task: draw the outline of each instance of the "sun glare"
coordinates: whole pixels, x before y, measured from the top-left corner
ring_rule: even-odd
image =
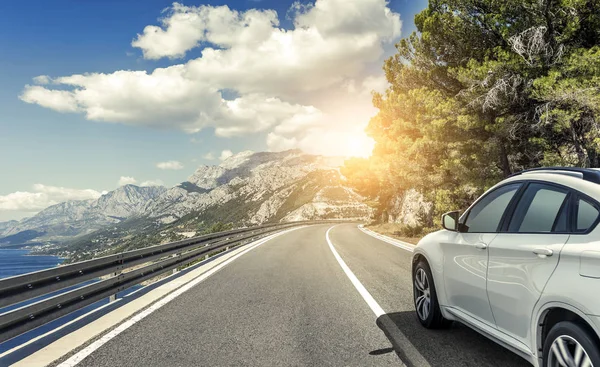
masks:
[[[374,140],[363,134],[359,135],[349,135],[346,139],[346,145],[345,149],[347,153],[344,155],[355,157],[363,157],[365,158],[370,156],[372,152],[374,145]]]

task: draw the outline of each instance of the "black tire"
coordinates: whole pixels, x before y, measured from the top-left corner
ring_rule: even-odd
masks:
[[[432,329],[445,328],[449,327],[453,322],[444,318],[441,312],[438,301],[433,278],[429,265],[425,260],[421,259],[414,268],[412,277],[413,285],[413,299],[417,318],[424,327]],[[428,288],[429,311],[425,318],[420,304],[418,305],[418,299],[426,293],[421,290],[419,284],[422,282],[417,282],[417,276],[419,276],[421,280],[424,274],[425,275]]]
[[[543,366],[548,367],[561,366],[557,364],[557,359],[552,347],[555,342],[560,343],[559,338],[563,341],[565,349],[573,356],[576,346],[574,342],[578,343],[584,350],[593,366],[600,366],[600,347],[595,336],[583,326],[577,323],[567,321],[563,321],[556,324],[549,332],[544,342],[543,353]]]

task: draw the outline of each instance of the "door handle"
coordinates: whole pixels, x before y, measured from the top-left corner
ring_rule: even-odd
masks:
[[[544,256],[544,257],[553,255],[553,250],[546,248],[538,248],[533,250],[533,253],[539,256]]]
[[[480,242],[478,243],[474,246],[478,249],[484,250],[487,249],[488,245],[484,243]]]

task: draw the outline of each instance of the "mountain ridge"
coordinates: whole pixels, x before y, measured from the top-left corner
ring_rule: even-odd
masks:
[[[126,218],[142,213],[143,207],[140,203],[150,199],[162,193],[166,188],[158,186],[154,187],[141,187],[133,185],[124,185],[95,199],[66,201],[46,208],[35,215],[13,224],[0,233],[3,237],[10,236],[26,230],[34,230],[45,233],[49,240],[64,237],[69,237],[92,232],[107,225],[118,223]]]
[[[364,199],[345,184],[345,179],[338,169],[344,162],[344,157],[328,157],[306,154],[299,150],[289,150],[281,152],[257,152],[245,151],[232,156],[217,165],[200,165],[184,182],[170,188],[160,187],[140,187],[133,185],[125,185],[94,200],[61,203],[48,208],[0,234],[0,238],[27,230],[34,230],[44,234],[34,241],[46,240],[62,250],[61,256],[76,256],[80,259],[103,255],[113,251],[129,249],[179,239],[181,233],[196,233],[216,222],[226,222],[238,227],[285,221],[340,218],[360,220],[369,218],[373,210],[364,203]]]

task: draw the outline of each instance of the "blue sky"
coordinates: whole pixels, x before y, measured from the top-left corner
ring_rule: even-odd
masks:
[[[55,78],[88,73],[112,74],[116,71],[146,71],[149,75],[156,69],[186,63],[202,56],[203,47],[226,49],[230,46],[211,44],[207,41],[186,49],[184,55],[174,57],[154,43],[145,47],[132,47],[132,42],[148,25],[161,26],[157,18],[168,17],[174,13],[171,1],[147,0],[143,2],[131,0],[31,0],[14,2],[1,2],[0,47],[2,54],[0,61],[0,164],[3,174],[0,183],[0,221],[30,215],[39,207],[67,198],[85,198],[87,194],[76,191],[88,189],[100,192],[117,188],[120,177],[134,177],[138,184],[147,181],[158,181],[170,186],[182,181],[200,164],[218,164],[221,151],[228,150],[234,153],[245,150],[263,151],[298,147],[318,154],[323,143],[316,141],[310,146],[310,135],[294,136],[292,130],[278,125],[282,119],[292,119],[293,115],[328,116],[327,121],[335,120],[336,111],[329,114],[318,103],[331,94],[332,88],[356,89],[354,85],[362,80],[373,81],[381,75],[381,60],[393,53],[393,44],[399,37],[381,43],[384,53],[375,60],[369,60],[348,69],[352,74],[326,86],[317,85],[305,93],[295,93],[293,82],[282,80],[290,89],[274,86],[269,90],[234,84],[231,92],[219,83],[222,98],[227,100],[256,93],[265,98],[277,98],[285,111],[251,130],[235,125],[232,132],[215,132],[221,125],[208,123],[198,132],[190,133],[184,117],[163,118],[160,122],[145,123],[143,115],[137,116],[129,123],[123,123],[117,118],[86,118],[93,107],[89,100],[71,113],[48,107],[48,103],[34,97],[21,98],[27,85],[34,85],[32,78],[43,75]],[[189,7],[225,5],[242,13],[249,9],[276,10],[280,24],[274,28],[294,29],[293,16],[287,16],[293,1],[255,0],[232,1],[181,1],[182,5]],[[392,12],[399,13],[402,22],[401,35],[405,36],[414,30],[413,15],[426,7],[426,1],[396,0],[386,4]],[[177,170],[158,169],[157,162],[178,161],[184,168]],[[72,90],[73,86],[52,82],[50,87],[42,84],[46,91]],[[343,106],[344,99],[341,95],[326,102],[328,106]],[[325,21],[307,17],[307,24]],[[161,52],[167,56],[151,57],[150,52]],[[240,112],[243,117],[250,113],[245,109]],[[235,124],[222,120],[228,128]],[[187,12],[195,12],[199,8],[189,8]],[[205,159],[210,152],[215,159]],[[247,105],[256,100],[249,98]]]

